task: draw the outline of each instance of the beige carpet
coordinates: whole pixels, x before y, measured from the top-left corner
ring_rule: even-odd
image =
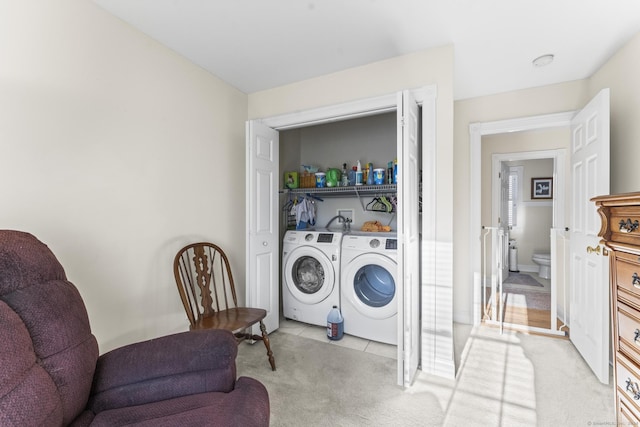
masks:
[[[396,386],[396,360],[277,331],[270,336],[278,367],[276,372],[270,371],[263,345],[241,344],[237,362],[239,375],[254,376],[265,384],[271,396],[271,426],[568,426],[613,425],[614,415],[613,388],[599,383],[569,341],[514,332],[499,333],[497,329],[486,327],[471,328],[465,325],[455,325],[456,341],[461,342],[464,336],[469,336],[460,358],[457,380],[447,380],[420,373],[414,385],[408,391]]]

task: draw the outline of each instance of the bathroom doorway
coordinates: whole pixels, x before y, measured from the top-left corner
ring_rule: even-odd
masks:
[[[503,259],[500,277],[490,279],[501,284],[484,290],[489,295],[485,300],[489,306],[483,308],[483,321],[511,328],[560,336],[568,336],[566,324],[568,299],[565,292],[568,279],[564,265],[566,250],[564,223],[564,199],[566,160],[565,152],[569,144],[570,134],[567,128],[550,129],[487,135],[482,137],[482,184],[481,207],[482,224],[488,229],[504,231],[505,248],[499,249]],[[540,183],[549,186],[541,188]],[[508,185],[505,192],[504,181]]]

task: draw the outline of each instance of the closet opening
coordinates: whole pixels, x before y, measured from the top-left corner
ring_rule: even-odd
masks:
[[[396,287],[397,322],[394,322],[397,336],[398,385],[411,385],[420,363],[424,372],[453,378],[452,339],[434,341],[430,332],[452,329],[452,307],[448,304],[437,304],[438,300],[450,301],[449,294],[436,286],[436,277],[444,281],[451,273],[451,260],[436,249],[438,224],[436,196],[437,159],[436,142],[436,87],[429,86],[420,89],[408,90],[385,96],[247,122],[247,273],[247,302],[268,308],[265,323],[269,332],[278,329],[282,300],[281,295],[283,238],[282,215],[280,200],[285,172],[294,172],[304,163],[297,161],[281,167],[280,157],[290,156],[280,134],[290,130],[303,133],[305,127],[333,123],[339,126],[350,120],[380,118],[390,112],[389,119],[395,117],[394,135],[383,148],[395,151],[392,159],[398,159],[397,185],[393,184],[397,197],[397,213],[383,212],[392,216],[388,223],[378,220],[379,227],[387,227],[395,221],[397,238],[378,242],[371,247],[397,248],[398,277]],[[382,215],[379,209],[366,210],[370,203],[362,201],[362,192],[358,188],[359,206],[332,210],[328,225],[335,215],[352,215],[351,228],[365,215]],[[323,204],[334,197],[326,197],[323,191],[308,191],[310,196],[321,198]],[[421,222],[419,211],[420,195],[429,202],[423,205]],[[364,153],[371,152],[371,137],[367,137]],[[324,235],[309,238],[315,241],[331,239]],[[347,157],[338,152],[338,156],[344,164]],[[315,219],[316,225],[325,219],[321,215]],[[353,156],[356,161],[362,155],[360,151]],[[387,163],[392,160],[390,156],[380,161]],[[337,220],[332,226],[342,226]],[[436,276],[436,264],[441,275]],[[299,187],[298,192],[308,193]],[[290,171],[281,169],[295,167]]]

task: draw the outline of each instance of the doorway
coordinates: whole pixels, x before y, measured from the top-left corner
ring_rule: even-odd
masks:
[[[565,190],[562,185],[557,185],[553,201],[554,211],[554,228],[567,230],[570,263],[551,263],[551,274],[558,274],[552,266],[564,265],[569,271],[568,293],[570,312],[571,340],[600,381],[606,384],[609,379],[609,289],[606,285],[610,267],[607,258],[587,249],[599,246],[598,230],[601,223],[591,198],[609,192],[609,149],[610,89],[602,89],[579,112],[569,112],[470,125],[471,179],[471,230],[481,231],[481,149],[483,136],[511,132],[569,127],[571,132],[569,164],[566,168],[570,183],[567,190],[571,196],[568,201],[564,196]],[[473,293],[473,312],[474,324],[479,324],[481,319],[481,286],[482,282],[480,240],[472,231],[470,238]],[[565,218],[565,209],[557,200],[566,200],[570,219]],[[565,176],[564,171],[557,170],[558,176]],[[557,162],[558,168],[563,167],[563,162]],[[570,230],[564,224],[571,224]],[[552,310],[557,306],[552,302]],[[554,240],[550,245],[553,251]]]
[[[490,212],[484,214],[484,218],[491,218],[492,203],[483,203],[483,183],[491,182],[489,173],[483,180],[482,163],[492,162],[491,157],[483,158],[482,147],[485,139],[491,136],[498,138],[505,138],[509,135],[522,137],[518,141],[505,144],[500,154],[510,154],[510,160],[526,159],[529,152],[535,152],[539,158],[556,158],[554,176],[555,187],[552,201],[553,217],[553,229],[564,230],[566,222],[565,209],[567,174],[566,156],[563,148],[559,148],[545,138],[540,138],[541,142],[535,142],[530,138],[536,138],[540,132],[569,131],[574,112],[566,112],[539,116],[522,118],[493,122],[477,123],[470,125],[471,176],[471,229],[470,238],[473,292],[473,314],[474,324],[479,325],[483,316],[482,297],[482,241],[479,237],[483,225],[483,210]],[[551,310],[557,310],[557,301],[551,301]],[[566,138],[563,147],[570,143],[570,138]]]
[[[482,223],[489,225],[485,230],[499,230],[506,236],[503,241],[505,247],[499,249],[504,255],[499,261],[503,267],[499,278],[501,286],[494,286],[487,292],[496,294],[496,298],[485,298],[493,305],[483,307],[483,318],[489,323],[498,323],[509,328],[559,336],[565,336],[568,312],[566,292],[568,280],[564,266],[567,252],[565,230],[555,226],[563,220],[556,219],[555,208],[566,212],[564,199],[557,196],[563,192],[554,190],[556,186],[564,187],[567,179],[562,172],[570,139],[569,128],[558,128],[502,134],[489,135],[482,138],[482,177],[484,181],[482,198]],[[542,182],[550,186],[547,194],[537,194],[535,184]],[[511,150],[532,149],[538,148],[556,148],[552,150],[518,151],[507,152]],[[549,264],[554,259],[553,275]]]

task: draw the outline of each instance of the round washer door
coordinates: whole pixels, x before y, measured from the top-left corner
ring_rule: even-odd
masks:
[[[365,253],[356,257],[344,267],[341,286],[343,295],[361,314],[374,319],[385,319],[397,314],[397,263],[389,257],[378,254]]]
[[[292,250],[285,260],[283,267],[283,271],[284,281],[289,291],[296,299],[305,304],[316,304],[321,302],[327,298],[331,293],[335,285],[335,273],[334,268],[329,258],[321,251],[315,247],[307,246],[301,246]]]

